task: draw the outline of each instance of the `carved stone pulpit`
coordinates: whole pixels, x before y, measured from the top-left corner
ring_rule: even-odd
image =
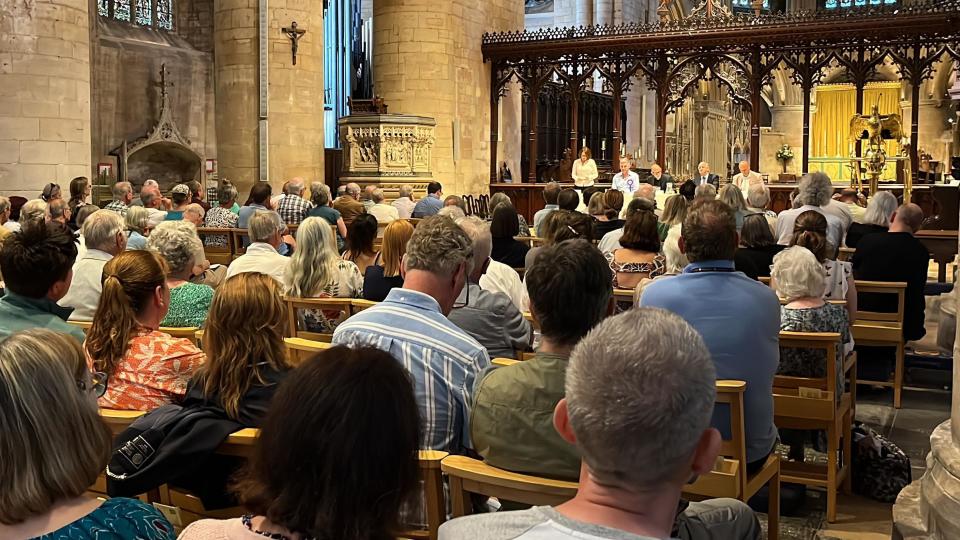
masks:
[[[383,187],[388,199],[394,198],[401,184],[411,184],[418,195],[425,194],[427,184],[433,180],[431,164],[436,122],[433,118],[399,114],[352,114],[338,120],[339,131],[343,150],[343,168],[340,183],[353,182],[362,185],[377,184]]]

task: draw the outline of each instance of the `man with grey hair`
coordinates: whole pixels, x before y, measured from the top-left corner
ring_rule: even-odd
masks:
[[[745,199],[748,195],[750,187],[758,185],[763,185],[763,179],[761,175],[755,171],[751,171],[751,166],[748,160],[744,160],[738,163],[739,172],[732,180],[732,184],[739,188]]]
[[[657,204],[656,197],[657,187],[651,184],[645,183],[641,183],[638,189],[633,194],[633,199],[641,198],[650,201],[653,206],[655,215],[659,218],[661,215],[661,210],[657,208]],[[620,217],[625,219],[627,207],[626,205]]]
[[[204,224],[205,211],[201,205],[197,203],[190,203],[185,208],[183,212],[183,220],[190,222],[196,227],[202,227]]]
[[[399,219],[399,213],[397,208],[384,202],[384,194],[381,188],[375,188],[370,195],[373,204],[367,209],[367,213],[374,216],[379,224],[386,224]]]
[[[399,196],[390,204],[398,210],[399,218],[403,219],[407,219],[411,218],[413,210],[416,204],[413,199],[413,189],[411,185],[407,184],[402,184],[399,189]]]
[[[782,212],[778,216],[775,236],[781,245],[789,245],[794,233],[794,225],[798,216],[805,211],[812,210],[822,214],[828,219],[827,240],[831,247],[830,254],[834,253],[842,246],[842,242],[846,235],[846,228],[842,220],[833,211],[828,212],[827,208],[830,204],[834,190],[830,177],[821,172],[814,172],[806,175],[801,179],[796,200],[802,205]]]
[[[706,183],[697,186],[695,190],[694,200],[701,199],[715,199],[717,195],[717,191],[716,187],[712,184]]]
[[[712,174],[710,164],[706,162],[700,162],[698,165],[698,176],[693,179],[694,183],[698,187],[702,185],[711,184],[714,186],[715,190],[719,190],[719,183],[720,179],[718,175]]]
[[[71,211],[66,200],[61,199],[54,199],[47,204],[45,219],[48,222],[58,222],[64,225],[67,225],[71,217]]]
[[[259,210],[249,219],[248,232],[251,243],[246,249],[245,253],[233,261],[229,266],[226,276],[227,280],[234,275],[246,272],[258,272],[271,276],[282,285],[286,268],[289,263],[290,259],[282,255],[278,251],[283,242],[283,233],[285,226],[281,218],[276,212]]]
[[[744,503],[726,498],[690,504],[679,516],[681,490],[691,479],[711,471],[721,445],[721,434],[709,424],[714,407],[716,374],[709,351],[695,329],[675,315],[660,309],[635,309],[604,320],[574,347],[566,372],[565,395],[556,405],[552,423],[561,437],[576,448],[582,458],[577,495],[557,507],[539,506],[527,510],[476,515],[448,521],[439,528],[439,539],[506,540],[574,539],[579,538],[614,539],[710,538],[759,540],[761,531],[755,516]]]
[[[305,183],[302,177],[294,177],[285,186],[284,192],[285,196],[281,199],[277,205],[276,210],[287,225],[299,225],[308,215],[309,211],[314,208],[313,203],[305,200],[302,196],[305,190]]]
[[[152,179],[147,179],[141,186],[141,194],[145,188],[150,187],[156,188],[159,193],[159,184],[156,180]],[[142,201],[142,197],[138,197],[131,201],[130,206],[145,206]]]
[[[87,250],[82,258],[78,258],[73,267],[73,279],[66,295],[58,302],[60,306],[74,308],[69,320],[84,321],[91,321],[97,308],[102,290],[102,275],[105,264],[126,248],[126,236],[124,232],[124,219],[116,211],[98,210],[89,216],[84,222],[81,230]]]
[[[337,327],[332,340],[333,344],[355,347],[370,346],[389,352],[410,372],[423,422],[421,448],[462,454],[472,447],[467,428],[473,386],[478,373],[490,365],[490,359],[484,347],[447,318],[473,270],[473,247],[467,234],[451,219],[443,216],[432,216],[419,223],[409,241],[402,265],[403,287],[391,289],[384,301],[351,317]]]
[[[346,192],[340,197],[334,201],[333,208],[339,212],[345,224],[348,228],[356,217],[367,212],[359,200],[360,188],[358,184],[354,183],[349,183],[346,187]]]
[[[167,217],[167,212],[162,209],[163,200],[158,187],[145,185],[141,190],[141,197],[142,205],[148,210],[148,227],[152,228],[156,227],[159,223],[165,221]]]
[[[121,216],[125,216],[128,208],[131,204],[133,200],[133,190],[132,185],[128,182],[117,182],[112,188],[113,201],[106,205],[103,209],[118,212]]]
[[[365,210],[369,213],[370,208],[376,203],[373,202],[372,195],[374,190],[377,189],[377,186],[372,184],[364,187],[360,197],[360,200],[363,205]]]
[[[470,239],[473,246],[473,270],[448,317],[452,322],[472,336],[485,348],[491,358],[502,357],[513,358],[518,350],[525,350],[530,347],[532,340],[532,330],[529,323],[507,295],[482,289],[478,283],[487,268],[492,250],[492,238],[489,224],[480,218],[472,216],[460,218],[457,223]]]

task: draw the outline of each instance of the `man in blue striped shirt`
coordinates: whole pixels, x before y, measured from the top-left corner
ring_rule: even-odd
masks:
[[[404,365],[412,377],[424,427],[422,448],[461,453],[471,446],[467,421],[474,383],[479,372],[491,364],[485,349],[473,338],[448,320],[446,316],[452,309],[471,271],[473,250],[469,237],[447,216],[433,216],[423,220],[416,228],[408,244],[403,264],[404,286],[391,291],[383,302],[352,317],[337,327],[332,342],[339,345],[375,347],[388,352]]]

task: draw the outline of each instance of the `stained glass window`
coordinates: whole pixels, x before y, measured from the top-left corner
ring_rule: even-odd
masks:
[[[98,6],[98,16],[109,18],[124,22],[133,23],[140,26],[152,27],[161,30],[172,31],[174,26],[174,0],[97,0]]]
[[[899,0],[824,0],[823,5],[824,9],[842,9],[854,7],[893,5],[897,4]]]
[[[109,0],[98,0],[98,13],[101,17],[105,17],[109,16]]]
[[[130,0],[113,0],[113,17],[118,20],[130,22],[131,18],[131,11]]]
[[[136,0],[136,24],[143,26],[152,26],[152,9],[151,0]]]
[[[734,9],[752,9],[752,0],[733,0],[732,5]],[[769,0],[764,0],[763,5],[763,10],[770,10]]]
[[[156,27],[168,31],[173,29],[173,0],[157,0]]]

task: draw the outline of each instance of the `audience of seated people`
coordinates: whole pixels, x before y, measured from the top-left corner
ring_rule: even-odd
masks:
[[[345,244],[345,249],[341,255],[344,260],[354,262],[360,272],[361,276],[365,273],[367,268],[378,261],[379,253],[375,247],[378,231],[378,224],[375,217],[369,214],[361,214],[350,223]]]
[[[228,278],[243,272],[257,272],[269,275],[282,284],[284,280],[285,269],[291,259],[280,254],[279,249],[284,244],[283,233],[285,226],[278,213],[271,211],[257,211],[249,220],[248,232],[251,243],[247,246],[244,254],[236,258],[229,266],[226,276]]]
[[[777,244],[765,215],[761,213],[753,213],[747,215],[744,219],[739,238],[739,245],[734,257],[736,270],[745,274],[749,277],[756,280],[762,277],[769,277],[774,256],[787,247]]]
[[[90,540],[100,538],[133,538],[155,540],[174,540],[174,528],[158,510],[136,499],[112,498],[102,500],[85,493],[105,469],[112,450],[111,432],[99,414],[95,400],[112,381],[88,371],[78,342],[63,334],[38,328],[7,336],[0,344],[0,429],[4,434],[0,442],[0,537],[13,540],[37,538]]]
[[[478,217],[462,217],[457,223],[471,241],[473,252],[471,259],[472,271],[447,318],[477,340],[487,351],[490,358],[500,357],[513,358],[517,351],[524,351],[531,346],[533,335],[531,326],[508,296],[501,293],[484,290],[479,286],[479,280],[487,268],[492,249],[492,239],[489,225]]]
[[[204,324],[215,292],[209,285],[191,283],[191,278],[201,273],[205,262],[203,246],[193,225],[185,221],[168,221],[160,224],[152,233],[147,243],[147,249],[157,252],[165,260],[168,270],[167,285],[170,292],[170,300],[167,313],[159,325],[165,327],[198,327]]]
[[[859,241],[868,234],[887,232],[890,226],[894,214],[897,210],[898,205],[897,198],[888,191],[881,191],[871,198],[866,209],[863,213],[860,222],[855,221],[851,224],[845,239],[846,246],[850,248],[857,248]]]
[[[559,539],[692,538],[759,539],[762,533],[756,517],[746,504],[732,499],[715,499],[688,504],[680,499],[681,490],[692,478],[712,471],[720,446],[721,435],[710,426],[718,375],[712,364],[710,351],[695,329],[679,317],[660,309],[636,309],[604,320],[572,349],[562,391],[552,421],[561,438],[574,447],[581,458],[578,492],[572,499],[555,507],[539,506],[526,510],[469,516],[441,524],[440,540]],[[525,429],[514,443],[520,449],[527,433]]]
[[[124,232],[124,219],[114,211],[99,210],[85,220],[83,234],[87,250],[83,258],[77,260],[72,269],[73,279],[67,294],[58,302],[61,306],[74,309],[69,320],[84,321],[91,321],[98,305],[102,284],[103,269],[105,264],[126,248],[126,236]]]
[[[326,221],[320,218],[308,217],[298,228],[298,248],[290,258],[284,276],[285,291],[289,296],[299,298],[358,298],[362,297],[363,277],[356,264],[340,258],[335,250],[336,244],[332,229]],[[317,309],[306,309],[299,315],[304,329],[313,332],[332,333],[343,317],[341,312]],[[361,220],[359,219],[350,226],[355,229]]]
[[[747,383],[744,399],[747,472],[758,471],[775,447],[777,430],[773,420],[773,378],[777,369],[779,357],[778,341],[780,305],[777,296],[770,288],[734,270],[734,256],[738,243],[734,213],[725,203],[712,199],[695,200],[683,222],[679,247],[691,262],[680,275],[656,281],[646,286],[640,299],[640,306],[664,308],[684,318],[703,338],[710,352],[719,379],[743,380]],[[727,425],[721,418],[715,418],[715,425]],[[731,306],[736,306],[736,314],[731,314]]]
[[[834,189],[832,182],[828,176],[821,172],[813,172],[803,177],[798,187],[799,191],[794,201],[794,205],[801,204],[778,214],[776,234],[778,243],[782,245],[789,245],[794,233],[794,222],[801,213],[812,210],[825,216],[828,224],[827,239],[833,250],[837,250],[842,244],[846,231],[843,220],[832,213],[827,211]],[[833,252],[829,256],[834,257]]]
[[[424,197],[417,201],[412,211],[412,218],[422,218],[434,215],[443,207],[443,203],[441,199],[443,196],[441,183],[436,182],[429,182],[427,189],[427,196]]]
[[[530,248],[527,243],[516,240],[516,236],[522,236],[519,225],[518,214],[513,205],[504,203],[497,206],[493,213],[491,222],[492,248],[492,258],[497,261],[513,268],[524,268],[526,255]]]
[[[170,304],[170,291],[167,285],[167,265],[159,255],[149,250],[126,251],[111,259],[103,268],[103,289],[95,315],[84,344],[87,361],[97,372],[105,373],[109,381],[108,389],[99,401],[101,406],[109,408],[147,411],[182,398],[186,392],[188,382],[205,360],[204,354],[188,339],[175,338],[158,330]]]
[[[847,304],[847,310],[851,319],[855,318],[857,311],[857,294],[852,272],[852,267],[850,262],[834,260],[829,254],[834,252],[833,247],[827,242],[827,217],[815,211],[805,211],[796,218],[794,226],[794,234],[790,242],[791,246],[797,245],[807,248],[825,268],[825,290],[823,296],[825,300],[845,300]]]
[[[403,286],[403,279],[401,268],[403,257],[406,252],[406,245],[413,233],[414,228],[408,221],[399,219],[392,222],[385,228],[380,252],[374,263],[368,266],[363,277],[363,298],[372,301],[383,301],[392,289]]]

